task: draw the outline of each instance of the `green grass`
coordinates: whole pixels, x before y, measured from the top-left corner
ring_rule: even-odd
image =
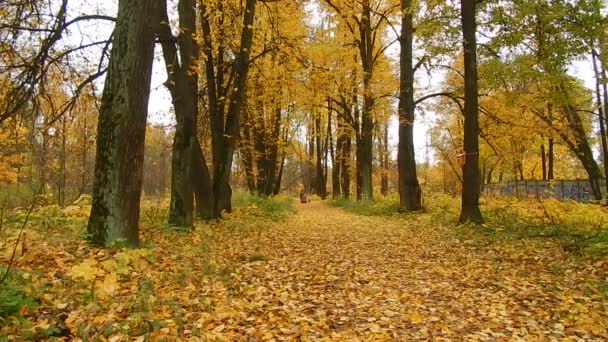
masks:
[[[232,197],[234,210],[241,214],[261,218],[268,219],[275,222],[285,220],[295,212],[294,204],[294,199],[293,198],[281,195],[273,197],[261,197],[245,191],[235,191]]]
[[[551,198],[542,200],[532,199],[520,199],[509,197],[481,198],[480,207],[486,224],[477,227],[468,225],[456,226],[460,211],[460,199],[446,194],[425,193],[423,199],[424,209],[422,215],[428,215],[430,222],[439,225],[451,225],[455,226],[450,232],[458,237],[481,239],[488,243],[504,240],[533,239],[553,239],[561,243],[565,250],[575,253],[584,253],[594,255],[608,255],[608,210],[597,205],[570,201],[560,201]],[[398,214],[399,200],[398,195],[390,195],[371,202],[338,199],[327,202],[330,206],[339,207],[356,214],[368,216],[389,216]]]
[[[26,288],[32,286],[30,281],[32,274],[15,269],[11,269],[8,274],[7,278],[0,285],[0,323],[10,317],[17,317],[21,316],[21,311],[28,312],[33,311],[37,306],[36,298],[26,292]],[[7,266],[4,264],[0,264],[0,278],[5,274]]]

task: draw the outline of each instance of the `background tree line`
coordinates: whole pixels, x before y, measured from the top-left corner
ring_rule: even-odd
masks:
[[[606,133],[607,76],[606,5],[598,0],[471,1],[347,0],[291,1],[234,0],[118,1],[118,7],[86,15],[69,0],[20,0],[0,5],[1,106],[0,130],[0,181],[31,186],[47,184],[61,206],[85,193],[92,193],[92,209],[88,230],[94,243],[106,245],[117,241],[137,245],[140,193],[170,193],[169,224],[190,227],[195,216],[213,220],[232,210],[231,195],[235,184],[265,197],[301,187],[323,198],[330,196],[368,200],[397,191],[402,212],[422,209],[423,190],[452,189],[462,193],[461,222],[483,222],[478,206],[482,184],[504,179],[549,179],[582,176],[590,180],[596,200],[606,191],[598,186],[608,170],[607,158],[595,159],[594,149],[608,155]],[[155,50],[165,70],[176,123],[171,129],[146,125]],[[416,117],[423,113],[433,118],[427,162],[417,166],[414,139]],[[574,61],[588,59],[593,67],[595,87],[589,90],[569,72]],[[83,31],[98,24],[108,28],[109,36],[89,35]]]

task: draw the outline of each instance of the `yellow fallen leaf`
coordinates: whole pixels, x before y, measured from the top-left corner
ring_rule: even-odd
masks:
[[[91,281],[95,279],[98,272],[97,261],[93,259],[86,259],[81,263],[72,267],[67,274],[73,277],[80,277],[87,281]]]
[[[117,276],[112,273],[108,273],[104,278],[103,282],[97,283],[95,287],[96,294],[99,298],[104,299],[111,298],[117,291],[119,287]]]
[[[414,311],[410,316],[410,321],[415,324],[419,324],[423,321],[421,316],[419,312],[418,311]]]

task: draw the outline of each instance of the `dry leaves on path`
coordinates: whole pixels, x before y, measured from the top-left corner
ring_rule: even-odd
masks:
[[[359,216],[318,202],[298,205],[298,213],[281,222],[263,221],[238,214],[219,225],[198,225],[194,232],[174,232],[156,229],[144,229],[147,248],[136,250],[101,250],[90,247],[80,240],[49,232],[45,235],[31,232],[30,250],[14,265],[34,279],[26,291],[39,299],[39,307],[21,313],[32,324],[19,326],[14,319],[0,331],[15,341],[47,329],[48,335],[80,340],[139,340],[180,339],[233,341],[342,340],[510,340],[544,340],[569,338],[573,340],[608,340],[608,321],[605,288],[608,263],[603,260],[572,256],[552,241],[512,241],[488,244],[455,238],[452,226],[434,225],[427,214],[380,217]]]

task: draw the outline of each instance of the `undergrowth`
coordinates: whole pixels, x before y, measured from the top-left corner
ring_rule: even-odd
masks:
[[[519,199],[511,197],[481,198],[480,207],[486,224],[478,227],[467,225],[456,226],[451,232],[455,235],[483,239],[489,242],[512,239],[554,239],[563,244],[564,249],[576,253],[586,253],[594,255],[608,255],[608,211],[602,206],[572,201],[560,201],[552,198],[546,199]],[[443,225],[455,225],[458,220],[460,211],[460,199],[445,194],[431,193],[424,196],[424,212],[432,223]],[[398,214],[399,200],[398,195],[390,195],[371,202],[340,199],[329,201],[330,206],[340,207],[350,212],[367,216],[386,216]]]
[[[241,214],[268,219],[272,221],[282,221],[286,219],[295,212],[295,208],[293,204],[294,198],[283,195],[279,195],[274,197],[261,197],[245,191],[235,191],[232,196],[233,206],[237,214]]]

